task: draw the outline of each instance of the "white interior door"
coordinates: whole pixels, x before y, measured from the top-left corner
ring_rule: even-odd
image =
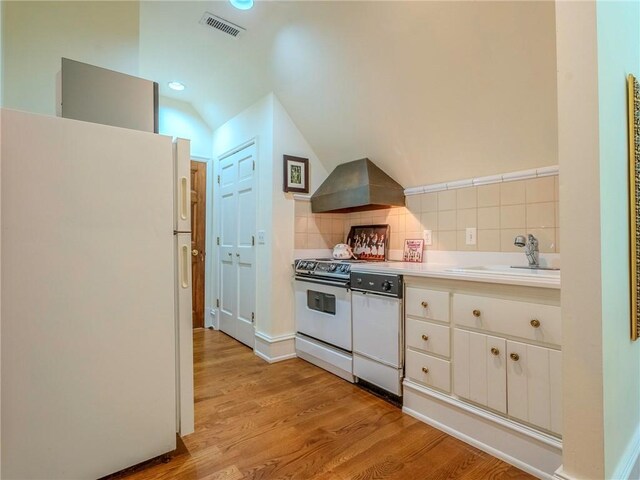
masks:
[[[254,343],[255,294],[256,289],[255,276],[255,234],[256,212],[255,185],[255,164],[256,150],[254,143],[219,160],[218,171],[218,198],[217,207],[219,222],[219,300],[220,329],[240,341],[252,347]]]

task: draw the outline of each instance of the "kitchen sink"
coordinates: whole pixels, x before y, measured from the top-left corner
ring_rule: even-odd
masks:
[[[534,276],[538,278],[560,278],[560,269],[550,269],[546,267],[538,268],[532,268],[516,266],[515,267],[502,265],[488,265],[486,266],[481,266],[459,267],[448,269],[449,272],[476,274],[501,275],[510,276]]]

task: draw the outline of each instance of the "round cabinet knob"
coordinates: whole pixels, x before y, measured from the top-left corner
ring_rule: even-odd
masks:
[[[512,353],[511,352],[510,357],[513,361],[518,361],[520,357],[519,356],[517,353]]]
[[[429,306],[428,302],[424,301],[423,302],[422,300],[421,305],[423,308],[427,308]]]
[[[232,256],[232,253],[230,252],[228,252],[228,256]]]
[[[535,319],[533,319],[530,321],[530,325],[534,328],[539,328],[541,324],[539,320]]]
[[[481,315],[481,311],[476,309],[472,311],[472,313],[474,317],[480,317]]]
[[[236,257],[240,257],[240,254],[238,253],[236,253]]]
[[[492,347],[490,350],[491,354],[495,356],[498,356],[500,352],[498,348]]]
[[[390,282],[389,281],[385,281],[382,283],[382,287],[383,291],[390,291],[392,286]]]
[[[197,249],[193,249],[192,252],[192,256],[197,256],[198,254],[199,253]]]
[[[422,334],[421,336],[422,340],[427,341],[429,340],[429,336],[425,334]]]
[[[422,372],[426,374],[429,373],[429,369],[426,367],[422,367]]]

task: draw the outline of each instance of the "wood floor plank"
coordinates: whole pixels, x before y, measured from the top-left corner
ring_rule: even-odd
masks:
[[[130,480],[262,480],[281,479],[320,480],[427,479],[432,480],[533,479],[522,471],[406,415],[399,409],[349,383],[302,360],[294,359],[270,365],[255,356],[252,350],[218,331],[199,329],[194,331],[194,359],[196,431],[183,439],[186,450],[173,456],[170,462],[156,464],[120,477]]]

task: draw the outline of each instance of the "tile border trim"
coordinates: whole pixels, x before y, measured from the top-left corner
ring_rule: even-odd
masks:
[[[404,190],[405,196],[417,195],[425,193],[430,193],[469,187],[509,182],[537,178],[559,175],[559,165],[545,167],[502,174],[442,183],[432,184],[408,188]],[[298,198],[294,197],[297,200],[303,200],[306,198]]]

